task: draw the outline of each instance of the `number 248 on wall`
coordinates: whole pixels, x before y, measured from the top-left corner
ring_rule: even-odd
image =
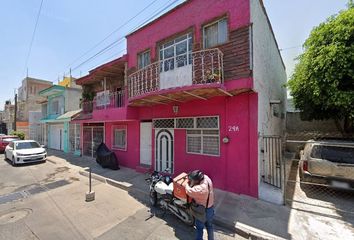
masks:
[[[228,126],[228,131],[231,132],[239,132],[240,128],[239,130],[239,126],[234,125],[232,126]]]

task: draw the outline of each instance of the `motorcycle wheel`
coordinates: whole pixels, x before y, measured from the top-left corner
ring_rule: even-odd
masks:
[[[190,221],[184,221],[185,224],[192,227],[194,226],[195,220],[193,216],[191,214],[190,219]]]
[[[149,196],[149,200],[151,205],[155,207],[156,205],[157,207],[157,193],[155,191],[151,190]]]

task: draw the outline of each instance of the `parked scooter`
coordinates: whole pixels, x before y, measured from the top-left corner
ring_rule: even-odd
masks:
[[[194,223],[194,218],[191,214],[190,209],[189,211],[190,205],[187,201],[175,197],[173,193],[173,180],[170,174],[168,174],[169,169],[166,169],[163,174],[156,171],[153,172],[150,177],[145,180],[150,184],[150,202],[152,206],[157,206],[159,205],[162,209],[170,211],[182,221],[186,224],[192,226]]]

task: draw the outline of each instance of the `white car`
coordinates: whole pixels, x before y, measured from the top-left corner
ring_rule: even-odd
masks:
[[[5,159],[8,159],[12,161],[12,165],[14,165],[33,162],[43,161],[44,163],[46,160],[47,154],[46,149],[37,142],[33,140],[16,140],[11,142],[6,146],[5,151]]]

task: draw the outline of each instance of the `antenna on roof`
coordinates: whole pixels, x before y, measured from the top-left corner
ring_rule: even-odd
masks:
[[[27,66],[26,74],[26,78],[28,78],[28,68]]]

